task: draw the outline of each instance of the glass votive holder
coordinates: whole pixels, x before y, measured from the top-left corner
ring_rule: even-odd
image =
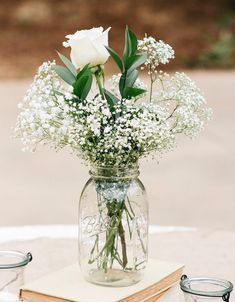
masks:
[[[30,252],[26,254],[22,252],[18,251],[0,251],[0,302],[18,302],[19,300],[18,296],[19,292],[19,288],[23,285],[24,279],[24,269],[27,264],[32,260],[32,256]]]
[[[184,292],[185,302],[204,302],[208,301],[212,302],[219,302],[223,301],[228,302],[230,301],[230,294],[233,289],[233,284],[229,281],[221,279],[213,278],[189,278],[184,274],[181,278],[180,286],[182,291]]]

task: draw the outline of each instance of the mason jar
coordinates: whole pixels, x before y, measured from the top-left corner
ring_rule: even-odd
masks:
[[[184,293],[185,301],[188,302],[204,302],[208,301],[213,302],[223,302],[221,301],[230,302],[230,294],[233,289],[233,284],[229,281],[221,279],[215,278],[189,278],[184,274],[181,279],[180,286]]]
[[[19,302],[19,288],[23,285],[24,279],[24,269],[27,264],[32,260],[32,256],[30,252],[26,254],[22,252],[18,251],[0,251],[0,302]]]
[[[79,259],[81,270],[87,281],[101,285],[117,287],[130,285],[140,281],[147,263],[148,253],[148,206],[145,188],[139,178],[138,164],[129,167],[122,168],[112,167],[102,167],[92,166],[90,172],[90,177],[83,190],[80,198],[79,211]]]

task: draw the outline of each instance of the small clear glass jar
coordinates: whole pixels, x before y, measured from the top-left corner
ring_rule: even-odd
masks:
[[[208,301],[219,302],[224,301],[229,302],[230,294],[233,289],[233,284],[229,281],[221,279],[213,278],[189,278],[184,274],[181,278],[180,286],[182,291],[184,292],[185,300],[187,302],[204,302]]]
[[[99,285],[118,287],[131,285],[141,280],[143,272],[146,266],[148,251],[148,204],[145,189],[138,177],[139,173],[137,164],[130,167],[123,168],[109,167],[92,167],[90,171],[91,177],[86,184],[81,195],[79,209],[79,259],[81,270],[86,280]]]
[[[0,302],[19,302],[19,288],[23,285],[24,279],[24,269],[27,264],[32,260],[32,256],[30,252],[26,254],[22,252],[16,251],[0,251]]]

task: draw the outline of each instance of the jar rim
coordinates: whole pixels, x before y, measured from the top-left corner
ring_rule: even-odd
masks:
[[[230,281],[223,279],[206,277],[190,278],[184,275],[181,279],[180,286],[182,291],[188,293],[199,296],[210,297],[222,297],[227,294],[231,292],[233,289],[233,285]],[[196,289],[193,289],[192,286],[194,284],[200,284],[198,283],[204,284],[208,284],[217,285],[224,288],[225,289],[205,291]]]
[[[10,250],[0,250],[0,269],[8,269],[26,266],[29,262],[31,262],[33,258],[31,253],[30,252],[26,253],[20,251]],[[8,261],[10,262],[2,263],[2,259],[5,259],[3,258],[7,258],[9,259]],[[11,259],[12,261],[9,260]]]
[[[105,169],[103,170],[110,169],[122,170],[129,169],[139,169],[139,163],[137,162],[136,162],[129,164],[125,165],[121,166],[123,165],[109,165],[101,166],[103,165],[93,164],[93,162],[90,166],[91,168],[100,169]]]
[[[90,167],[89,175],[90,173],[91,177],[98,178],[109,178],[111,177],[113,179],[117,178],[122,178],[127,179],[138,176],[139,174],[139,166],[138,162],[130,165],[124,166],[103,166],[92,164]]]

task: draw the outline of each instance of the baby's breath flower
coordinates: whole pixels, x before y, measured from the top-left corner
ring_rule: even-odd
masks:
[[[152,37],[150,36],[151,37],[146,37],[141,40],[138,41],[138,50],[141,52],[147,53],[148,57],[145,63],[145,65],[148,69],[149,74],[154,74],[156,69],[159,65],[160,64],[165,64],[169,63],[169,60],[174,58],[174,52],[173,48],[169,45],[160,40],[158,41]]]
[[[160,71],[155,72],[157,88],[150,103],[143,101],[136,102],[136,98],[126,100],[121,99],[118,86],[121,74],[115,75],[111,78],[112,92],[118,99],[115,103],[114,108],[110,108],[110,104],[99,93],[95,97],[80,101],[73,93],[73,87],[62,84],[59,78],[53,69],[55,62],[45,62],[40,66],[32,84],[22,102],[18,106],[20,110],[15,129],[15,135],[21,138],[24,150],[34,151],[40,143],[52,145],[56,149],[69,148],[71,152],[80,157],[87,162],[103,166],[115,165],[120,166],[131,164],[148,155],[161,154],[171,150],[175,147],[178,134],[183,134],[192,138],[204,129],[205,122],[211,117],[211,110],[206,107],[206,102],[202,94],[193,81],[183,73],[176,73],[172,76]],[[150,37],[139,43],[139,49],[151,53],[146,64],[151,73],[150,65],[156,67],[160,63],[167,63],[169,59],[173,57],[173,53],[169,45],[159,42]],[[134,87],[147,90],[147,86],[137,78]],[[143,98],[144,94],[137,97]]]
[[[15,130],[15,135],[21,138],[25,150],[34,151],[40,142],[51,144],[52,142],[57,149],[64,145],[64,142],[68,141],[69,132],[74,122],[69,113],[69,107],[66,102],[66,97],[70,98],[72,97],[71,92],[65,90],[61,85],[61,83],[58,77],[52,68],[56,64],[53,62],[45,62],[40,66],[32,84],[20,106],[22,110],[17,119]],[[60,95],[55,93],[55,88],[60,87],[61,91]]]
[[[175,134],[182,133],[190,137],[193,137],[197,135],[203,130],[205,122],[207,122],[211,117],[212,111],[206,107],[206,102],[204,97],[201,91],[191,79],[184,73],[176,72],[173,76],[165,75],[158,79],[159,85],[162,89],[157,89],[153,97],[156,103],[157,103],[161,106],[166,107],[170,110],[170,107],[174,107],[169,115],[169,119],[171,120],[172,124],[172,132]]]

